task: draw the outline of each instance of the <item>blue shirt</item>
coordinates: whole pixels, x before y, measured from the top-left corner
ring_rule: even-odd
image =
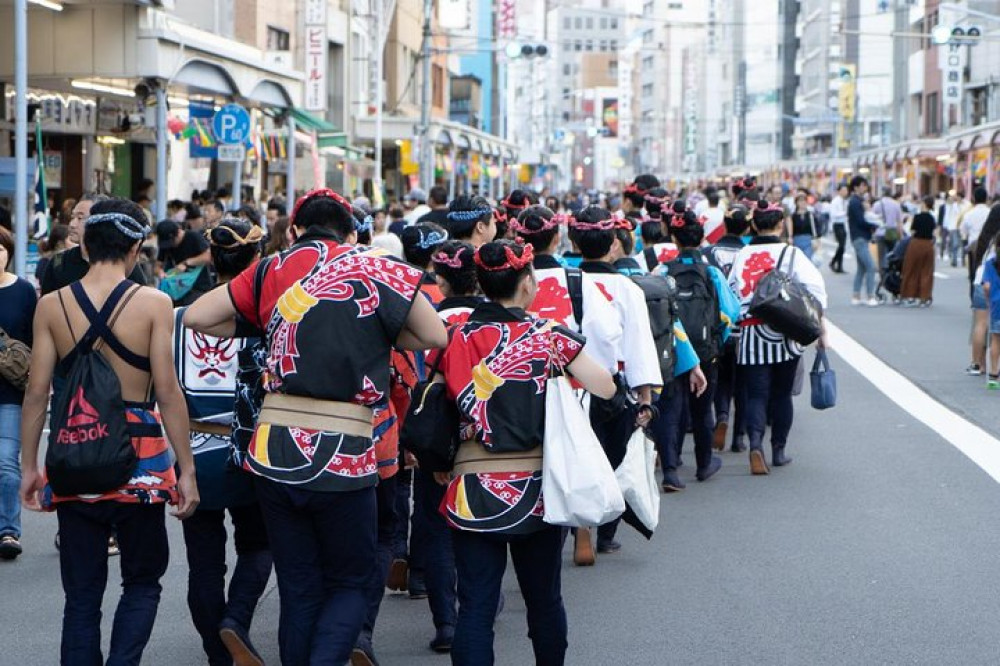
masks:
[[[982,280],[983,285],[989,284],[989,307],[991,320],[1000,320],[1000,273],[998,273],[996,258],[995,258],[984,263],[984,268]]]

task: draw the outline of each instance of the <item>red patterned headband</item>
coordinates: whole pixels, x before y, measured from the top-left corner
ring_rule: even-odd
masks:
[[[501,206],[494,209],[493,214],[494,220],[499,224],[507,223],[509,218],[506,212]],[[512,220],[515,218],[510,218]]]
[[[661,210],[661,214],[664,218],[669,217],[668,226],[672,228],[683,228],[687,223],[685,218],[686,210],[679,212],[674,211],[671,204],[665,204]]]
[[[516,204],[512,202],[507,198],[500,202],[500,205],[508,209],[515,210],[522,210],[528,207],[529,203],[527,202],[520,204]]]
[[[433,263],[442,265],[457,269],[463,268],[463,263],[461,258],[462,254],[467,251],[465,247],[460,247],[452,257],[442,251],[437,252],[432,259]]]
[[[669,197],[658,197],[646,194],[644,198],[645,202],[651,206],[655,207],[657,206],[661,207],[670,203]]]
[[[638,184],[632,183],[624,188],[623,193],[626,194],[645,194],[646,190],[641,188]]]
[[[534,258],[534,253],[531,245],[526,245],[522,246],[522,253],[520,257],[517,256],[510,245],[504,247],[506,259],[503,264],[496,266],[490,266],[485,264],[481,258],[481,249],[475,253],[474,260],[478,267],[491,272],[505,270],[512,270],[519,271],[531,264]]]
[[[332,190],[327,188],[320,188],[308,192],[298,199],[292,211],[290,222],[293,226],[296,217],[300,209],[306,202],[320,197],[332,199],[346,208],[349,213],[353,213],[353,207],[344,197]]]
[[[763,207],[759,206],[759,202],[755,202],[752,209],[755,213],[765,213],[778,212],[784,215],[784,207],[779,203],[767,202],[767,206]]]
[[[510,223],[510,227],[520,234],[526,235],[530,235],[550,230],[557,227],[561,224],[565,223],[569,220],[569,216],[558,214],[554,214],[552,218],[547,220],[538,216],[542,221],[542,227],[533,229],[527,227],[516,218],[511,218]]]

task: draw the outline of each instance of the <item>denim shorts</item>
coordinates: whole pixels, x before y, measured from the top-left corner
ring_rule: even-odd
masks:
[[[1000,312],[995,313],[991,312],[990,321],[990,334],[1000,335]]]
[[[986,298],[984,289],[982,284],[976,284],[973,289],[972,302],[971,306],[973,310],[988,310],[989,308]]]

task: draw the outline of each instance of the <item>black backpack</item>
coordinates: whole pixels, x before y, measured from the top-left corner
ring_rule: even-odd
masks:
[[[708,362],[720,355],[721,347],[720,315],[718,298],[708,270],[708,265],[699,257],[690,264],[679,259],[666,263],[669,274],[677,283],[677,312],[684,326],[687,335],[702,363]]]
[[[673,277],[649,274],[631,276],[631,280],[642,289],[649,315],[651,329],[658,356],[661,373],[665,384],[673,378],[676,362],[674,343],[674,326],[677,315],[677,286]]]
[[[51,414],[49,442],[45,460],[47,477],[54,493],[63,496],[104,493],[122,487],[132,478],[137,462],[137,456],[128,432],[125,403],[122,397],[120,380],[108,361],[95,346],[104,343],[117,353],[124,348],[111,331],[116,320],[139,287],[126,279],[112,291],[100,312],[96,311],[79,282],[71,284],[72,293],[89,321],[90,327],[63,362],[69,368],[65,388]],[[73,335],[62,297],[62,292],[58,292],[67,325]]]
[[[566,267],[564,270],[566,275],[567,285],[567,290],[571,301],[572,311],[578,327],[578,332],[582,332],[583,320],[583,305],[582,270],[574,267]]]

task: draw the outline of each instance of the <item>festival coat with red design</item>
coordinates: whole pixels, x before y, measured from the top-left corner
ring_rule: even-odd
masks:
[[[250,322],[265,331],[268,353],[264,384],[266,391],[376,407],[385,406],[390,394],[390,352],[403,327],[423,277],[423,272],[391,257],[379,249],[339,244],[329,231],[310,229],[292,248],[251,267],[228,284],[229,293],[237,311]],[[376,483],[377,462],[372,440],[338,433],[258,424],[246,464],[251,471],[270,479],[317,491],[346,491],[370,486]]]
[[[618,313],[608,297],[603,294],[590,275],[582,274],[582,323],[576,321],[568,288],[566,271],[552,255],[537,255],[534,260],[535,277],[538,284],[538,290],[534,300],[528,310],[532,315],[553,321],[572,331],[580,332],[587,340],[585,350],[589,356],[610,372],[615,373],[624,359],[621,351],[622,327]]]
[[[473,439],[490,452],[528,451],[543,444],[546,384],[553,362],[568,366],[583,349],[584,341],[581,336],[543,319],[535,319],[516,309],[506,309],[495,303],[487,302],[476,308],[468,322],[455,331],[442,359],[440,369],[444,375],[448,396],[456,400],[462,419],[462,441]],[[529,533],[544,527],[540,471],[506,473],[468,474],[457,477],[450,482],[441,509],[451,526],[464,530],[513,534]]]
[[[802,283],[825,309],[827,304],[827,296],[823,277],[810,259],[800,251],[786,244],[776,237],[764,236],[755,238],[736,255],[728,276],[729,284],[740,303],[741,334],[737,360],[741,365],[759,365],[774,364],[798,358],[804,349],[797,343],[765,325],[748,319],[748,311],[755,290],[761,279],[775,268],[784,249],[785,253],[782,270]]]

